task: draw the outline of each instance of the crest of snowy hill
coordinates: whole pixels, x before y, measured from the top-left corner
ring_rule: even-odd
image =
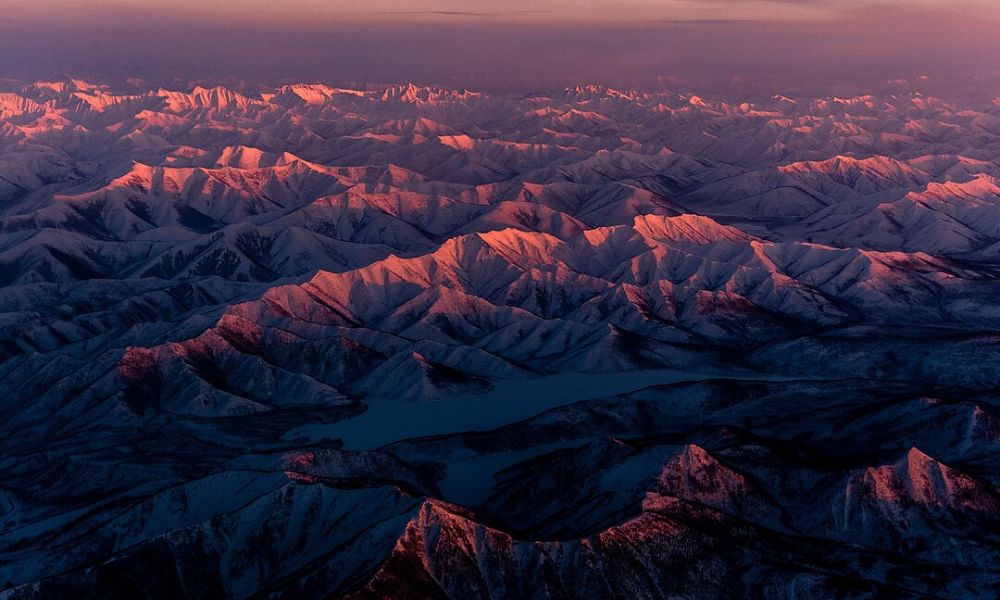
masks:
[[[997,391],[1000,279],[1000,104],[907,94],[814,98],[765,97],[723,101],[701,95],[581,86],[545,94],[509,96],[409,84],[357,90],[310,83],[256,91],[215,86],[123,90],[70,79],[19,85],[0,93],[0,408],[0,599],[79,596],[230,597],[725,597],[737,588],[772,597],[988,596],[998,576],[1000,408]]]

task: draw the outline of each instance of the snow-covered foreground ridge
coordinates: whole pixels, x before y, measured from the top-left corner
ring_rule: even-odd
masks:
[[[12,85],[0,100],[0,478],[0,598],[99,597],[605,598],[756,597],[992,596],[1000,573],[1000,356],[1000,103],[902,95],[719,101],[688,94],[581,87],[544,95],[502,96],[408,85],[364,91],[298,84],[254,94],[224,87],[128,91],[68,80]]]

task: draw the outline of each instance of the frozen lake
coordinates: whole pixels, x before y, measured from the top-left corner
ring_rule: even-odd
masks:
[[[358,416],[335,423],[301,427],[288,435],[312,440],[339,438],[343,440],[345,449],[358,450],[375,449],[399,440],[417,437],[493,429],[526,419],[556,407],[607,396],[631,392],[649,386],[700,380],[724,375],[710,371],[651,370],[646,371],[594,374],[565,373],[528,380],[511,380],[495,381],[493,390],[477,395],[463,395],[430,402],[421,402],[391,398],[367,398],[368,410]]]

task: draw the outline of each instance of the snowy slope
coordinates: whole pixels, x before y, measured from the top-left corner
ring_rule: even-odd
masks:
[[[815,98],[755,97],[722,100],[696,94],[583,86],[524,97],[411,85],[351,89],[304,83],[272,89],[217,85],[128,90],[71,79],[14,85],[0,94],[0,515],[0,598],[98,597],[609,598],[744,597],[992,597],[1000,571],[1000,407],[997,382],[1000,311],[1000,106],[907,94]]]

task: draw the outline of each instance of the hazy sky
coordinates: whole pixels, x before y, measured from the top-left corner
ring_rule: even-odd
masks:
[[[225,20],[234,23],[319,27],[348,22],[371,23],[490,20],[495,22],[548,23],[584,22],[603,23],[647,22],[651,20],[821,20],[841,18],[859,11],[900,10],[911,12],[933,9],[954,14],[964,12],[974,17],[991,8],[996,17],[996,0],[522,0],[171,0],[0,0],[5,15],[17,20],[91,24],[106,19],[128,21],[146,18],[163,17],[183,21]]]
[[[1000,0],[295,0],[0,0],[0,77],[63,72],[89,75],[198,78],[219,77],[382,82],[405,80],[476,87],[529,88],[584,81],[644,84],[680,79],[757,79],[841,83],[899,77],[987,73],[1000,55]]]

